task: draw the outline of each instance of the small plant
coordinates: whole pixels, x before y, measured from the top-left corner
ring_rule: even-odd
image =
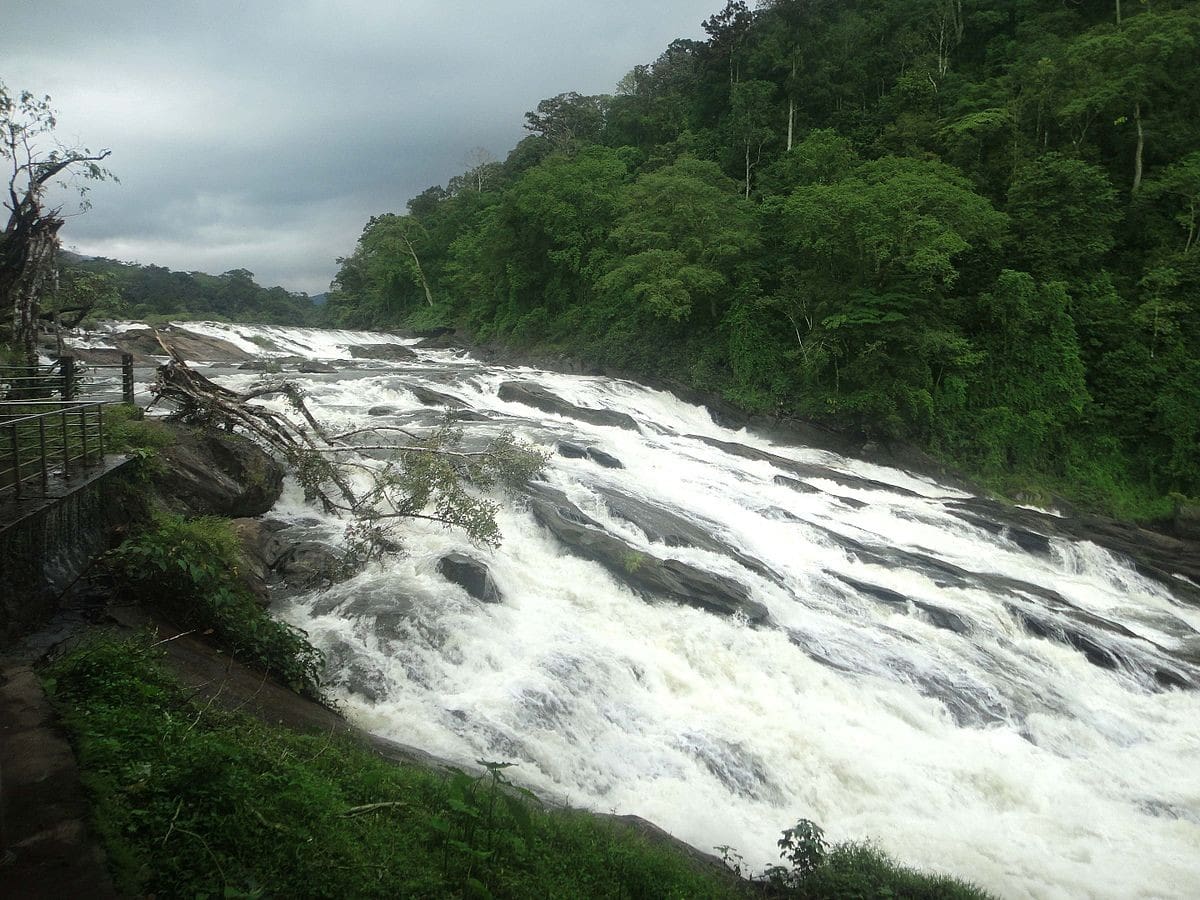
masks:
[[[800,819],[795,826],[784,830],[777,844],[780,849],[780,856],[791,864],[793,876],[802,878],[816,871],[823,863],[827,855],[829,844],[825,841],[823,830],[815,823],[807,819]]]
[[[300,630],[271,618],[258,604],[236,577],[241,560],[238,543],[225,520],[207,517],[186,521],[174,516],[160,516],[151,529],[128,540],[107,555],[106,561],[121,590],[139,602],[161,605],[181,617],[187,626],[210,629],[231,652],[245,656],[282,679],[294,689],[316,697],[323,657]]]
[[[646,561],[646,554],[635,550],[630,550],[622,556],[621,562],[627,573],[632,574],[636,573]]]
[[[460,870],[464,895],[488,898],[493,894],[488,885],[499,868],[518,863],[526,856],[533,842],[533,824],[528,803],[537,800],[532,793],[514,785],[502,773],[514,763],[476,760],[486,771],[475,779],[459,771],[454,772],[448,783],[449,792],[445,816],[433,820],[433,827],[444,835],[443,852],[443,872],[448,881],[456,880],[455,871]]]

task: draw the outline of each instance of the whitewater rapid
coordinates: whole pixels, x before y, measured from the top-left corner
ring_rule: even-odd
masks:
[[[1192,897],[1200,895],[1200,692],[1169,687],[1164,674],[1199,684],[1200,610],[1095,544],[1051,538],[1035,551],[956,514],[968,495],[920,476],[720,427],[702,408],[631,382],[487,365],[458,352],[416,349],[417,358],[329,375],[296,375],[321,418],[333,424],[398,423],[433,428],[446,410],[423,405],[410,387],[432,387],[488,419],[464,424],[471,436],[492,437],[504,428],[551,453],[545,480],[594,521],[634,549],[734,580],[770,612],[765,626],[638,594],[601,565],[577,556],[537,521],[524,500],[508,500],[499,516],[504,542],[496,549],[474,547],[460,534],[418,521],[404,530],[405,552],[331,589],[292,598],[278,611],[328,652],[332,691],[354,721],[373,732],[468,765],[479,759],[515,761],[515,777],[545,796],[586,808],[642,815],[703,850],[728,844],[757,866],[774,863],[778,833],[802,817],[817,821],[833,839],[869,839],[906,863],[972,880],[1004,897]],[[354,343],[404,343],[393,336],[242,326],[202,326],[249,349],[343,360]],[[655,542],[609,502],[616,493],[686,518],[744,556]],[[627,413],[638,430],[588,423],[498,398],[501,383],[533,383],[576,405]],[[437,560],[455,550],[487,564],[504,600],[482,604],[438,574]],[[293,485],[272,515],[335,534],[339,525],[306,504]],[[554,452],[558,441],[599,448],[622,462],[620,470]],[[221,370],[215,377],[234,389],[252,385],[254,373]],[[760,453],[730,453],[715,443],[736,444],[802,465],[805,475]]]

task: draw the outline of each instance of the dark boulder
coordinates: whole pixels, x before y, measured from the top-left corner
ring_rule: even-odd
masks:
[[[238,572],[239,579],[264,606],[269,598],[269,586],[272,580],[274,567],[290,545],[285,535],[281,533],[288,527],[287,523],[272,519],[250,518],[238,518],[231,521],[231,525],[240,542],[242,562]]]
[[[498,603],[502,601],[502,597],[486,565],[459,553],[451,553],[438,560],[437,571],[447,580],[459,585],[472,597],[486,603]]]
[[[387,416],[394,415],[399,412],[398,407],[390,405],[377,405],[369,408],[367,412],[368,416]]]
[[[769,613],[763,605],[751,599],[745,586],[726,577],[703,571],[674,558],[663,559],[632,547],[604,529],[570,502],[561,492],[546,485],[534,483],[528,487],[533,515],[561,541],[583,557],[596,561],[635,590],[726,615],[742,614],[752,623],[763,623],[769,619]]]
[[[624,465],[619,459],[593,446],[587,446],[586,451],[588,457],[602,467],[614,469],[623,469]]]
[[[1178,538],[1190,541],[1200,541],[1200,504],[1186,504],[1180,503],[1177,508],[1173,520],[1174,533]]]
[[[453,409],[462,409],[468,404],[456,397],[424,386],[416,383],[406,382],[403,387],[413,394],[422,405],[429,406],[443,406]]]
[[[559,441],[556,445],[557,452],[564,457],[574,459],[589,459],[603,467],[615,469],[624,469],[623,463],[615,457],[593,446],[586,447],[567,441]]]
[[[498,395],[501,400],[519,403],[542,411],[588,422],[595,425],[621,427],[630,430],[639,430],[635,420],[627,414],[609,410],[579,407],[534,384],[510,381],[501,384]]]
[[[355,358],[363,358],[387,360],[408,360],[417,358],[416,353],[409,347],[403,345],[387,343],[389,344],[372,344],[353,346],[349,348],[351,356]]]
[[[288,587],[304,590],[320,587],[328,587],[349,576],[348,562],[342,553],[330,545],[320,541],[307,540],[294,543],[284,549],[272,569]]]
[[[416,346],[422,349],[438,350],[451,349],[463,349],[466,345],[464,341],[456,335],[453,329],[431,329],[431,334],[418,342]]]
[[[573,459],[581,459],[587,457],[587,449],[580,445],[565,441],[559,441],[556,445],[556,449],[561,456]]]
[[[168,508],[186,516],[216,515],[234,518],[263,515],[275,504],[282,490],[284,471],[278,462],[249,439],[239,435],[212,429],[180,427],[174,429],[175,442],[159,450],[163,464],[152,476],[154,487]]]
[[[297,365],[297,372],[305,374],[326,374],[337,373],[338,369],[332,365],[316,360],[304,360]]]

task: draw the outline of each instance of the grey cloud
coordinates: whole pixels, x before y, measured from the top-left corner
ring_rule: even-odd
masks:
[[[60,112],[60,138],[114,150],[110,165],[122,181],[93,189],[93,210],[68,222],[63,239],[85,252],[197,271],[249,268],[264,282],[312,292],[324,290],[370,214],[402,210],[407,198],[462,171],[469,149],[481,145],[500,158],[522,135],[523,112],[560,91],[605,92],[633,65],[651,60],[675,37],[701,37],[700,21],[720,5],[719,0],[666,0],[654,4],[617,0],[605,4],[522,0],[505,3],[461,0],[297,0],[293,2],[106,2],[18,0],[6,11],[0,77],[12,88],[51,94]]]

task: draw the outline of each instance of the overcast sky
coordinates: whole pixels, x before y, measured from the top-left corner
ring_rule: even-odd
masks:
[[[561,92],[608,93],[633,65],[652,61],[675,37],[703,38],[700,22],[722,5],[720,0],[559,0],[241,0],[3,0],[0,36],[0,77],[10,89],[49,93],[60,114],[58,136],[66,142],[113,149],[109,164],[121,183],[93,188],[93,209],[68,221],[63,244],[84,253],[216,274],[236,267],[252,270],[260,283],[315,293],[325,290],[336,269],[335,258],[349,253],[370,214],[402,211],[409,197],[464,170],[468,151],[481,145],[500,160],[522,135],[523,114],[541,99]]]

